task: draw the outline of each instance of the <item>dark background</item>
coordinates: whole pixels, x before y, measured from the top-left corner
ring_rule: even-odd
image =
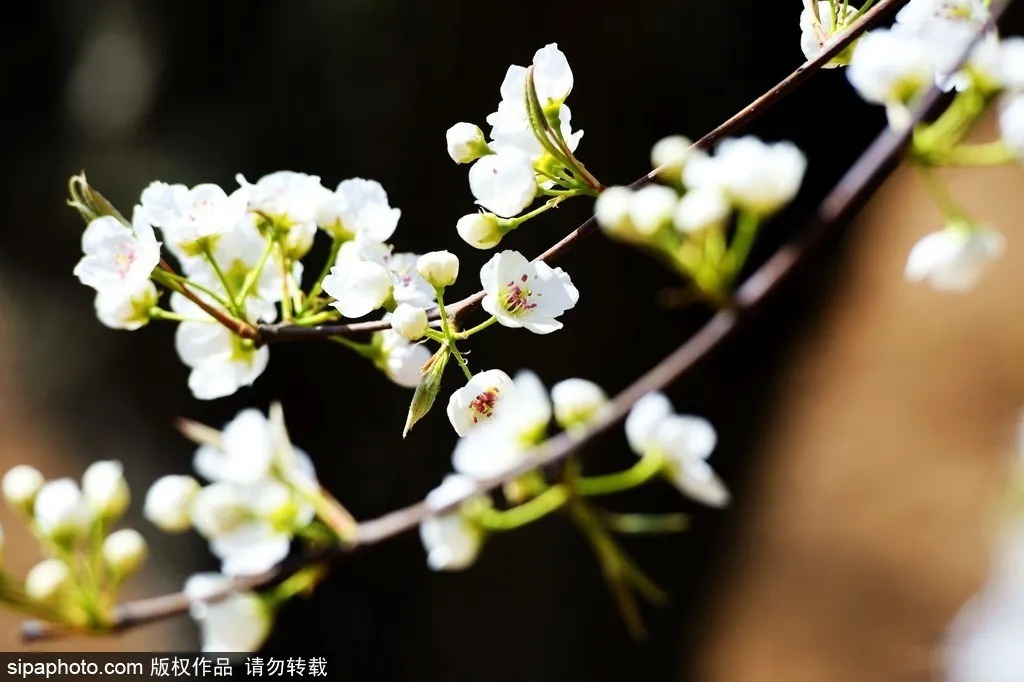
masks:
[[[20,350],[15,372],[24,405],[83,461],[112,456],[124,459],[138,498],[155,475],[188,470],[192,448],[172,429],[177,414],[218,425],[242,408],[282,400],[294,440],[314,455],[321,479],[358,518],[370,518],[419,499],[443,477],[455,438],[440,407],[403,442],[400,433],[410,392],[393,386],[362,360],[329,344],[274,346],[270,366],[253,388],[207,404],[192,399],[173,348],[173,327],[155,324],[133,335],[106,330],[92,317],[92,293],[72,278],[82,224],[63,204],[67,176],[85,168],[92,183],[126,212],[150,180],[233,187],[237,171],[251,179],[282,168],[320,175],[326,187],[353,175],[379,180],[404,215],[394,238],[399,250],[451,249],[463,259],[459,296],[477,289],[476,271],[490,254],[474,251],[456,237],[455,220],[473,209],[464,167],[451,163],[444,150],[444,130],[459,119],[482,124],[499,100],[498,87],[509,63],[527,64],[536,48],[556,40],[574,68],[573,124],[586,130],[578,154],[604,184],[626,183],[647,172],[650,145],[668,133],[699,137],[800,64],[798,2],[694,0],[560,4],[385,0],[297,2],[152,1],[44,2],[14,0],[0,26],[2,141],[0,287],[16,315],[7,330]],[[832,260],[825,258],[801,276],[788,297],[670,392],[678,408],[707,416],[719,429],[720,447],[711,460],[734,492],[735,506],[721,513],[698,508],[664,485],[651,485],[609,503],[619,509],[693,512],[693,529],[678,537],[625,540],[626,547],[675,598],[670,609],[645,608],[649,641],[630,641],[583,537],[559,516],[488,542],[477,564],[464,574],[431,574],[415,533],[355,557],[339,567],[313,600],[292,602],[282,613],[267,649],[328,651],[338,680],[687,680],[688,662],[711,626],[705,614],[716,593],[716,574],[757,462],[758,418],[796,330],[813,328],[817,301],[829,287]],[[546,338],[496,327],[471,345],[474,368],[535,369],[547,385],[571,376],[591,377],[614,394],[676,346],[707,313],[659,309],[655,294],[675,281],[642,255],[598,237],[560,261],[581,291],[581,303],[564,318],[566,329]],[[754,255],[755,263],[800,227],[815,204],[882,126],[881,113],[858,102],[840,72],[825,72],[749,129],[766,140],[791,139],[809,154],[809,171],[799,200],[768,227]],[[579,199],[515,232],[502,245],[534,255],[589,215],[591,202]],[[161,543],[158,571],[179,577],[210,561],[200,540],[174,538]],[[587,461],[594,471],[627,465],[631,457],[620,434],[591,447]],[[319,240],[306,268],[317,271],[327,246]]]

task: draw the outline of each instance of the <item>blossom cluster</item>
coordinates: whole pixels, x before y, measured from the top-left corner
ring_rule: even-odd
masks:
[[[711,155],[697,149],[683,136],[672,136],[657,143],[652,150],[652,163],[662,184],[649,184],[637,189],[629,187],[611,187],[599,195],[596,206],[596,218],[603,231],[613,238],[637,244],[649,250],[675,271],[689,280],[699,292],[717,302],[724,301],[744,264],[761,222],[791,202],[799,190],[806,168],[806,157],[790,142],[765,143],[752,136],[723,140]]]
[[[988,3],[983,0],[911,0],[897,13],[894,26],[869,31],[829,64],[833,66],[849,65],[847,75],[852,86],[865,101],[885,107],[890,126],[902,130],[911,124],[911,109],[932,85],[957,93],[946,111],[932,124],[920,125],[914,133],[912,161],[923,168],[965,165],[990,165],[1024,157],[1024,39],[1016,37],[1001,39],[992,25]],[[911,282],[926,282],[936,290],[959,292],[972,290],[992,263],[1005,252],[1005,239],[998,231],[974,221],[949,195],[936,176],[929,177],[929,186],[946,218],[946,227],[922,238],[912,249],[905,267],[905,278]],[[841,2],[808,1],[801,16],[802,46],[808,58],[816,57],[832,37],[846,30],[863,13]],[[985,144],[968,143],[965,138],[984,109],[986,102],[1001,96],[999,120],[1001,139]]]

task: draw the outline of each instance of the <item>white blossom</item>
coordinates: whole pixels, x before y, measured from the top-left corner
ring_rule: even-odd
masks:
[[[466,436],[470,430],[492,418],[498,409],[506,390],[512,385],[512,379],[504,371],[494,369],[476,373],[468,381],[466,385],[456,390],[450,397],[447,409],[447,415],[453,427],[459,436]]]
[[[465,499],[477,489],[477,481],[470,477],[459,474],[450,474],[445,476],[441,484],[426,495],[425,500],[427,507],[433,511],[438,511]]]
[[[436,293],[434,288],[417,270],[417,264],[421,255],[409,252],[392,253],[385,258],[384,264],[390,273],[392,281],[392,295],[396,303],[400,304],[405,303],[415,306],[424,307],[428,306],[436,300]]]
[[[469,163],[491,152],[490,151],[485,140],[483,131],[476,125],[465,122],[460,122],[455,124],[447,130],[446,135],[447,151],[452,160],[459,164]]]
[[[551,390],[551,399],[556,422],[564,429],[569,429],[585,425],[597,415],[607,404],[608,398],[603,389],[594,382],[578,378],[569,378],[554,385]]]
[[[663,168],[666,172],[676,174],[681,172],[689,155],[692,142],[689,138],[681,135],[673,135],[660,139],[651,149],[651,161],[653,169]]]
[[[940,85],[946,85],[964,51],[970,46],[978,32],[989,18],[989,12],[984,0],[912,0],[897,13],[894,31],[896,35],[906,40],[912,39],[920,43],[931,61]],[[893,59],[900,57],[894,54]]]
[[[299,225],[315,223],[318,209],[324,198],[324,190],[319,177],[290,171],[280,171],[263,176],[254,184],[249,183],[241,173],[236,176],[237,182],[248,191],[248,201],[249,209],[270,219],[279,227],[289,228]]]
[[[190,510],[193,498],[200,489],[199,483],[191,476],[183,475],[169,475],[156,480],[148,491],[144,503],[143,513],[146,519],[165,532],[174,533],[184,532],[191,527]]]
[[[573,86],[573,75],[565,55],[558,48],[556,43],[550,43],[536,52],[533,59],[535,87],[541,106],[545,108],[561,105],[570,93]]]
[[[579,293],[568,275],[560,268],[552,268],[542,261],[530,262],[520,253],[513,251],[503,251],[492,257],[481,269],[481,282],[485,293],[482,303],[484,310],[495,316],[500,324],[509,327],[523,327],[534,333],[545,334],[561,329],[563,325],[556,318],[575,306],[579,298]]]
[[[67,565],[61,560],[54,558],[48,558],[38,563],[30,569],[25,579],[25,593],[32,600],[38,602],[47,602],[54,601],[70,582],[71,574]]]
[[[463,216],[457,221],[456,228],[459,235],[464,241],[475,248],[483,250],[492,248],[498,244],[504,236],[504,232],[500,229],[497,217],[493,214],[477,212]]]
[[[414,342],[422,338],[428,326],[428,318],[424,308],[403,303],[397,306],[390,319],[392,329],[404,338]]]
[[[677,231],[688,234],[692,234],[723,227],[731,214],[732,208],[726,196],[718,188],[708,187],[698,187],[687,192],[679,201],[675,208],[673,216],[673,223]]]
[[[412,389],[418,385],[422,376],[422,368],[431,359],[431,353],[424,345],[411,342],[390,328],[379,332],[381,340],[379,365],[391,381],[400,386]]]
[[[74,273],[82,283],[99,291],[129,295],[138,291],[160,262],[160,246],[149,223],[144,218],[141,210],[136,207],[130,229],[112,216],[102,216],[90,222],[82,236],[83,257],[74,268]]]
[[[479,553],[483,539],[483,533],[475,524],[457,513],[428,517],[420,523],[420,538],[427,552],[427,562],[429,567],[436,571],[451,571],[464,570],[474,563]]]
[[[1004,88],[1014,93],[1024,92],[1024,37],[1014,36],[999,40],[993,40],[985,41],[980,47],[996,45],[995,54],[995,80]]]
[[[389,239],[394,232],[401,215],[400,209],[391,208],[384,188],[376,181],[358,178],[341,181],[334,193],[324,194],[324,200],[319,204],[316,214],[316,221],[319,226],[334,237],[340,239],[350,239],[357,238],[369,241],[383,242]]]
[[[452,458],[453,467],[458,473],[478,479],[486,479],[506,473],[527,459],[530,448],[545,437],[552,414],[552,404],[543,385],[535,374],[529,371],[520,371],[511,383],[505,386],[497,409],[487,423],[471,429],[456,445]]]
[[[417,259],[416,269],[420,276],[433,287],[440,288],[451,286],[456,281],[459,270],[459,259],[453,254],[447,251],[435,251],[424,254]]]
[[[888,105],[905,105],[934,80],[935,69],[925,46],[911,35],[886,29],[878,29],[865,34],[859,41],[853,53],[847,73],[847,77],[860,96],[870,103]]]
[[[343,268],[332,267],[329,275],[324,278],[322,285],[325,292],[336,300],[331,303],[344,317],[355,318],[361,317],[381,307],[392,294],[392,277],[388,269],[375,263],[363,261],[352,263]]]
[[[629,204],[629,220],[633,229],[642,238],[651,238],[663,227],[670,223],[679,198],[676,192],[671,188],[663,185],[651,184],[631,193]]]
[[[266,346],[255,349],[252,343],[240,338],[220,324],[203,322],[183,322],[177,328],[175,336],[175,347],[183,363],[191,369],[187,383],[195,398],[203,400],[209,400],[231,395],[240,388],[251,385],[264,371],[269,360],[269,350]]]
[[[517,215],[533,202],[538,189],[533,166],[530,158],[521,152],[513,149],[507,149],[483,157],[475,162],[468,173],[471,191],[478,204],[499,216],[507,218]]]
[[[269,606],[254,592],[236,592],[218,600],[211,599],[230,587],[229,579],[217,573],[201,573],[191,576],[185,584],[184,591],[191,603],[190,614],[200,627],[201,648],[205,652],[255,652],[260,648],[268,636],[273,625],[273,613]]]
[[[0,484],[4,498],[13,509],[25,513],[31,513],[35,498],[45,482],[43,475],[36,468],[23,464],[19,464],[7,471]]]
[[[171,185],[157,181],[150,184],[142,193],[140,200],[141,208],[146,220],[161,229],[169,245],[175,248],[177,253],[195,253],[199,239],[216,237],[230,230],[245,217],[249,193],[247,188],[240,188],[229,195],[216,184],[200,184],[191,189],[181,184]]]
[[[908,257],[904,274],[906,280],[913,283],[925,281],[938,291],[951,292],[965,292],[974,288],[993,262],[1001,257],[1005,251],[1005,239],[999,232],[985,227],[967,227],[955,225],[925,236],[914,245]]]
[[[274,426],[260,410],[250,408],[241,411],[222,429],[218,445],[202,444],[196,451],[193,462],[195,471],[208,480],[229,482],[244,485],[253,484],[268,477],[275,459],[277,440],[273,431]]]
[[[822,52],[829,41],[847,27],[857,13],[856,8],[846,5],[844,11],[837,15],[832,12],[832,4],[826,0],[806,0],[804,8],[800,16],[801,42],[801,48],[807,60],[813,60]],[[837,57],[825,64],[824,68],[834,68],[846,64],[845,60]],[[815,1],[817,5],[817,16],[816,18],[811,6]]]
[[[121,529],[110,534],[104,541],[102,548],[103,558],[107,565],[118,575],[123,577],[135,572],[145,560],[148,554],[148,546],[141,534],[132,529]]]
[[[123,466],[120,461],[110,460],[93,462],[85,471],[82,478],[82,491],[86,500],[96,516],[109,521],[120,517],[127,508],[130,500],[130,494],[128,486],[123,474]]]
[[[792,200],[799,190],[807,165],[806,157],[796,146],[788,142],[768,144],[752,136],[724,140],[715,150],[714,163],[720,164],[724,189],[732,201],[741,208],[763,215],[774,213]]]
[[[99,321],[110,329],[131,330],[136,330],[147,324],[150,319],[149,310],[158,304],[158,292],[153,282],[147,279],[141,283],[138,290],[126,293],[118,291],[98,291],[94,300],[94,307]]]
[[[728,492],[706,460],[714,450],[717,440],[713,427],[705,420],[699,417],[674,414],[671,404],[663,394],[651,393],[637,401],[627,418],[625,425],[626,435],[632,449],[639,457],[654,453],[665,459],[665,472],[679,490],[689,497],[706,505],[720,507],[728,503],[729,497]]]
[[[1020,158],[1024,160],[1024,94],[1018,94],[1008,99],[1001,108],[999,115],[1000,136],[1003,142],[1010,150]]]
[[[600,193],[595,203],[595,216],[602,231],[611,237],[619,239],[629,239],[638,236],[630,218],[630,208],[633,192],[630,188],[621,186],[613,186],[606,189]]]
[[[34,499],[34,516],[37,527],[41,533],[52,538],[59,543],[73,541],[85,533],[93,520],[93,514],[77,483],[72,478],[63,478],[46,482],[41,488]]]

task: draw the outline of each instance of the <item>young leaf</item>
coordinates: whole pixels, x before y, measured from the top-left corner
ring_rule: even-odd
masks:
[[[416,388],[412,399],[403,433],[403,439],[416,423],[429,412],[439,391],[444,372],[449,358],[450,352],[447,346],[442,346],[426,364],[420,381]]]

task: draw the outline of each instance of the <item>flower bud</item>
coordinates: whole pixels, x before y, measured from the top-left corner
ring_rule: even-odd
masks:
[[[678,201],[678,196],[674,190],[666,186],[660,185],[648,185],[633,193],[629,203],[629,215],[634,227],[641,236],[645,238],[653,237],[662,227],[670,222]]]
[[[44,482],[44,477],[37,469],[28,465],[17,465],[8,471],[3,478],[0,487],[7,502],[12,508],[30,515],[35,498]]]
[[[392,328],[401,336],[411,341],[415,341],[423,337],[428,325],[427,315],[425,309],[408,304],[402,303],[397,306],[390,319]]]
[[[732,209],[730,203],[719,189],[711,187],[698,187],[687,192],[677,204],[673,218],[674,225],[679,232],[691,234],[722,226],[728,218]]]
[[[120,578],[133,574],[148,556],[148,546],[142,535],[133,529],[123,529],[110,534],[104,541],[102,551],[105,562]]]
[[[458,164],[470,163],[490,152],[482,131],[479,127],[471,123],[459,122],[452,126],[446,133],[447,150],[451,158]]]
[[[606,189],[598,196],[595,206],[595,215],[602,230],[610,237],[622,239],[629,238],[633,232],[629,209],[633,191],[626,187],[611,187]]]
[[[89,466],[83,474],[82,483],[82,489],[86,499],[97,516],[109,521],[119,518],[127,508],[130,498],[129,490],[123,475],[123,465],[118,461],[110,460],[96,462]]]
[[[248,506],[235,485],[224,483],[214,483],[200,489],[196,495],[191,506],[191,520],[197,531],[209,539],[220,537],[237,529],[250,516]]]
[[[676,177],[680,174],[689,154],[692,141],[681,135],[673,135],[662,139],[653,146],[651,153],[652,168],[662,168],[662,173]]]
[[[555,419],[562,428],[568,429],[583,425],[597,414],[608,402],[607,396],[601,387],[590,381],[577,378],[571,378],[555,384],[551,391],[551,397],[553,404]]]
[[[492,248],[498,244],[504,236],[504,232],[501,228],[497,216],[489,213],[475,213],[466,215],[459,219],[456,226],[458,233],[462,239],[470,245],[481,250]]]
[[[417,271],[428,283],[437,288],[442,288],[452,285],[457,279],[459,268],[459,259],[448,251],[433,251],[420,256],[416,265]]]
[[[169,475],[159,479],[150,487],[145,498],[143,514],[145,518],[162,530],[169,533],[179,533],[187,531],[191,526],[190,509],[193,498],[200,488],[199,484],[192,476],[182,475]]]
[[[69,478],[63,478],[48,482],[41,487],[34,501],[34,513],[36,524],[40,532],[62,545],[72,543],[86,532],[93,519],[91,509],[75,481]]]
[[[28,573],[25,580],[25,592],[30,599],[37,602],[46,602],[53,601],[68,584],[70,577],[70,571],[65,563],[57,559],[51,558],[42,561],[34,566]]]

